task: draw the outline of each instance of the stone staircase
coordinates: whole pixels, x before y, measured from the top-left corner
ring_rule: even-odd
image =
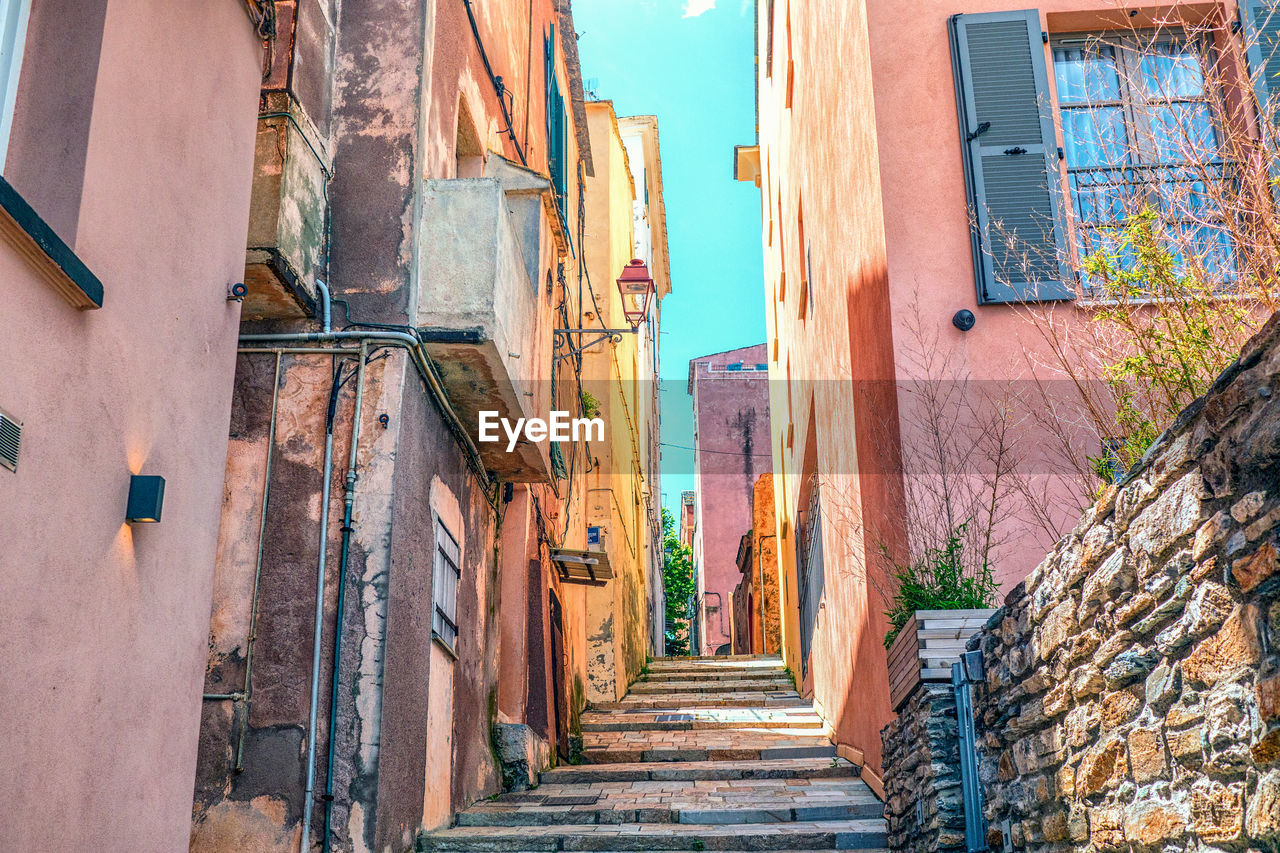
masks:
[[[418,845],[420,851],[736,851],[881,850],[887,842],[882,804],[858,777],[858,768],[837,756],[819,718],[799,697],[777,657],[718,657],[701,659],[677,658],[655,660],[620,702],[595,706],[582,716],[585,764],[558,767],[544,774],[537,790],[499,796],[460,813],[455,827],[421,835]]]

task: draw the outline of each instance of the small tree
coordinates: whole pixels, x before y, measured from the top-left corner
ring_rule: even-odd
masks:
[[[669,510],[663,507],[662,514],[664,555],[663,572],[663,582],[665,597],[665,643],[667,656],[681,656],[689,654],[689,620],[688,603],[694,592],[694,576],[691,549],[680,542],[675,520]]]

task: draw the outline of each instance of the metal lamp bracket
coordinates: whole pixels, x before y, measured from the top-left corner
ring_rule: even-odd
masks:
[[[569,356],[580,354],[596,344],[608,341],[614,343],[621,343],[623,334],[637,334],[638,328],[611,329],[601,328],[567,328],[553,330],[557,349],[562,343],[567,347],[566,351],[555,356],[556,363]],[[578,346],[573,346],[571,335],[578,335]],[[583,335],[595,335],[595,337],[585,341]]]

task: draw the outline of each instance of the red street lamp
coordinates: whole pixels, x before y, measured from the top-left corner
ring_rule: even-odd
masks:
[[[647,317],[651,300],[655,292],[654,283],[643,260],[633,259],[626,266],[617,280],[617,284],[622,301],[624,315],[633,329],[637,329]]]

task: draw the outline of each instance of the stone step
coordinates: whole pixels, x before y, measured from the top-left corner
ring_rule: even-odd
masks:
[[[667,824],[744,825],[767,823],[862,819],[882,817],[883,805],[871,795],[867,797],[820,805],[789,807],[763,802],[732,808],[679,808],[669,805],[657,805],[640,808],[586,806],[508,809],[488,807],[475,807],[458,815],[458,827],[503,827],[590,824],[606,825],[622,823]]]
[[[686,712],[692,709],[746,707],[776,708],[783,707],[806,707],[794,690],[781,691],[761,691],[704,695],[681,693],[628,695],[622,701],[610,703],[592,703],[588,706],[592,710],[606,711],[637,709],[667,709],[673,712]]]
[[[806,744],[773,746],[679,747],[639,747],[617,746],[583,749],[582,756],[586,763],[596,764],[719,761],[733,762],[799,758],[833,758],[837,756],[836,748],[827,741],[826,745]]]
[[[709,680],[687,681],[639,681],[631,685],[627,695],[642,694],[726,693],[753,691],[763,692],[787,690],[794,690],[790,680],[782,679],[773,680],[760,678],[752,678],[748,680],[729,680],[721,681]]]
[[[885,847],[887,840],[886,824],[882,818],[863,818],[850,820],[796,821],[752,824],[747,832],[741,825],[687,824],[587,824],[505,827],[457,827],[419,835],[418,850],[460,853],[488,851],[519,851],[523,853],[539,853],[543,851],[671,851],[694,850],[738,851],[860,850]]]
[[[781,760],[722,762],[670,762],[657,764],[640,762],[597,765],[561,766],[541,775],[543,785],[582,784],[652,781],[670,782],[725,781],[748,779],[812,779],[857,777],[861,768],[841,758],[792,758]]]
[[[725,662],[740,662],[744,661],[763,664],[770,664],[782,665],[782,660],[778,656],[743,654],[741,655],[687,656],[665,656],[651,659],[650,665],[656,664],[663,665],[670,663],[681,663],[698,662],[712,665]]]
[[[802,728],[820,729],[824,725],[820,717],[810,708],[766,710],[744,708],[722,708],[693,711],[668,712],[657,709],[641,709],[624,712],[586,712],[581,719],[582,732],[639,731],[681,731],[723,729]]]
[[[739,669],[722,671],[678,670],[668,670],[652,671],[639,677],[638,682],[666,681],[711,681],[740,680],[756,678],[767,680],[783,680],[791,684],[791,677],[784,670],[758,670]]]

